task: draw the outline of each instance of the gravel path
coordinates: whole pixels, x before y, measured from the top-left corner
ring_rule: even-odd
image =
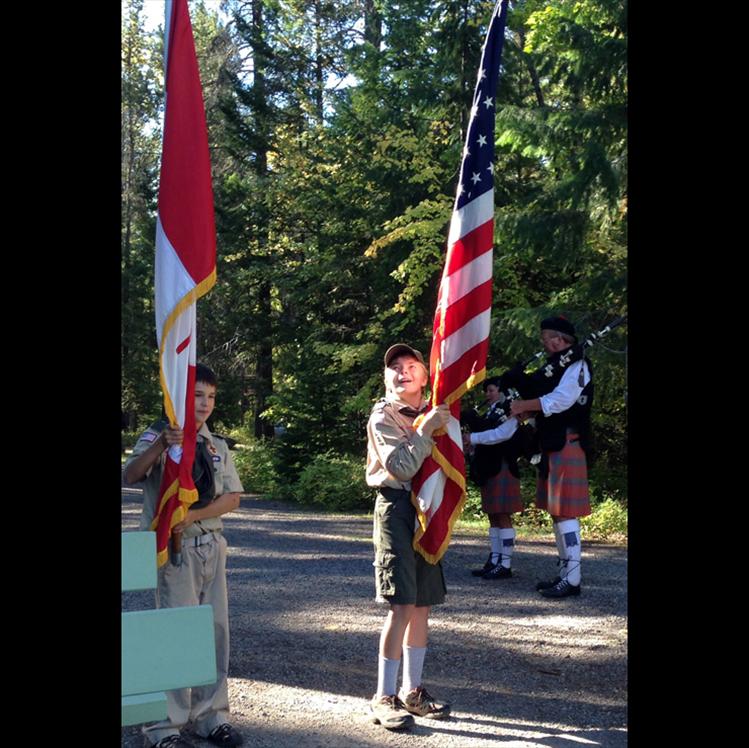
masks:
[[[244,495],[239,509],[223,518],[229,547],[228,572],[231,635],[230,696],[234,724],[245,734],[245,745],[272,748],[347,748],[355,746],[387,746],[431,748],[513,748],[585,745],[619,748],[627,745],[626,684],[627,666],[626,547],[588,542],[583,545],[583,590],[580,597],[549,601],[534,591],[535,580],[554,576],[556,548],[552,535],[517,540],[511,579],[491,582],[471,577],[470,569],[482,564],[488,551],[485,536],[466,532],[454,533],[443,563],[448,590],[447,603],[433,609],[423,683],[436,695],[453,703],[452,719],[440,722],[420,719],[409,732],[391,732],[369,722],[367,704],[376,686],[378,637],[387,608],[374,602],[370,517],[310,512],[295,506]],[[139,490],[122,489],[122,530],[137,530],[142,498]],[[154,607],[153,592],[123,593],[123,610]],[[122,729],[122,747],[141,748],[143,741],[137,726]],[[200,748],[212,745],[187,731],[184,735]]]

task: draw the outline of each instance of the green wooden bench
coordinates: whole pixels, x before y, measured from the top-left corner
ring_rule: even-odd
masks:
[[[183,687],[207,685],[215,682],[217,678],[215,655],[213,610],[211,605],[194,606],[122,612],[122,711],[121,722],[123,726],[161,720],[167,718],[166,691]],[[154,532],[123,532],[122,537],[122,592],[152,589],[157,587],[156,542]]]

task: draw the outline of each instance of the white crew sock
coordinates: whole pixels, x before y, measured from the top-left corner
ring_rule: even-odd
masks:
[[[376,697],[378,698],[385,695],[393,695],[397,693],[397,680],[398,672],[401,660],[389,659],[379,654],[378,667],[378,681]]]
[[[404,667],[403,668],[403,690],[406,694],[413,689],[421,685],[423,666],[427,647],[413,647],[408,645],[404,645],[403,652]]]
[[[566,574],[559,574],[572,585],[576,586],[580,585],[581,577],[581,572],[580,568],[581,560],[581,545],[580,524],[578,519],[570,519],[559,523],[559,531],[565,549],[564,556],[567,560],[566,567]]]
[[[501,528],[495,527],[490,527],[489,532],[491,548],[491,560],[494,564],[498,563],[500,556],[503,552],[502,549]]]
[[[504,568],[511,568],[511,559],[514,548],[514,541],[516,534],[515,528],[501,528],[499,533],[502,544],[502,550],[501,563]]]

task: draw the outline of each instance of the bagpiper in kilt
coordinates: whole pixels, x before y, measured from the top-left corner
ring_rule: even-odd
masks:
[[[537,411],[535,420],[541,450],[536,495],[537,506],[549,512],[552,516],[559,557],[560,571],[554,580],[537,583],[537,590],[545,597],[559,598],[580,594],[581,539],[579,517],[591,514],[587,473],[587,457],[591,444],[591,411],[593,396],[592,365],[579,348],[571,348],[577,341],[573,326],[565,317],[557,316],[541,321],[541,338],[548,357],[544,365],[530,375],[525,375],[520,388],[524,398],[511,403],[511,414],[520,416]]]
[[[506,396],[503,390],[501,377],[493,377],[484,381],[483,388],[490,406],[484,418],[471,418],[469,413],[460,419],[472,432],[464,436],[464,449],[472,451],[470,477],[480,487],[482,499],[482,510],[488,514],[490,525],[489,529],[490,553],[483,567],[472,570],[471,574],[490,580],[506,579],[512,576],[511,561],[514,549],[515,533],[512,523],[511,514],[523,510],[517,459],[521,454],[525,427],[520,428],[516,417],[504,420],[499,417],[503,412],[500,407]]]

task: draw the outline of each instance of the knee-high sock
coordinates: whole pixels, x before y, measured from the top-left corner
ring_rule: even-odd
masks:
[[[401,660],[391,660],[379,654],[378,669],[378,683],[376,696],[380,697],[384,695],[393,695],[397,693],[397,680],[398,672]]]
[[[558,558],[557,565],[559,568],[558,576],[562,577],[563,576],[562,572],[564,568],[562,565],[562,561],[566,556],[566,552],[564,542],[560,531],[558,522],[554,522],[553,526],[558,553]]]
[[[502,554],[501,528],[495,527],[490,527],[489,532],[492,558],[491,558],[492,562],[497,563],[499,560],[500,554]]]
[[[403,671],[403,691],[407,693],[414,688],[421,685],[423,666],[427,647],[413,647],[408,645],[404,645],[403,652],[403,658],[404,662]]]
[[[576,586],[580,584],[581,576],[580,566],[581,562],[581,545],[580,524],[578,519],[570,519],[559,523],[559,527],[560,535],[564,544],[566,562],[565,573],[559,574],[571,584]]]
[[[516,534],[515,528],[502,528],[500,531],[500,537],[502,545],[501,565],[506,568],[511,568],[511,560],[514,548],[514,541]]]

